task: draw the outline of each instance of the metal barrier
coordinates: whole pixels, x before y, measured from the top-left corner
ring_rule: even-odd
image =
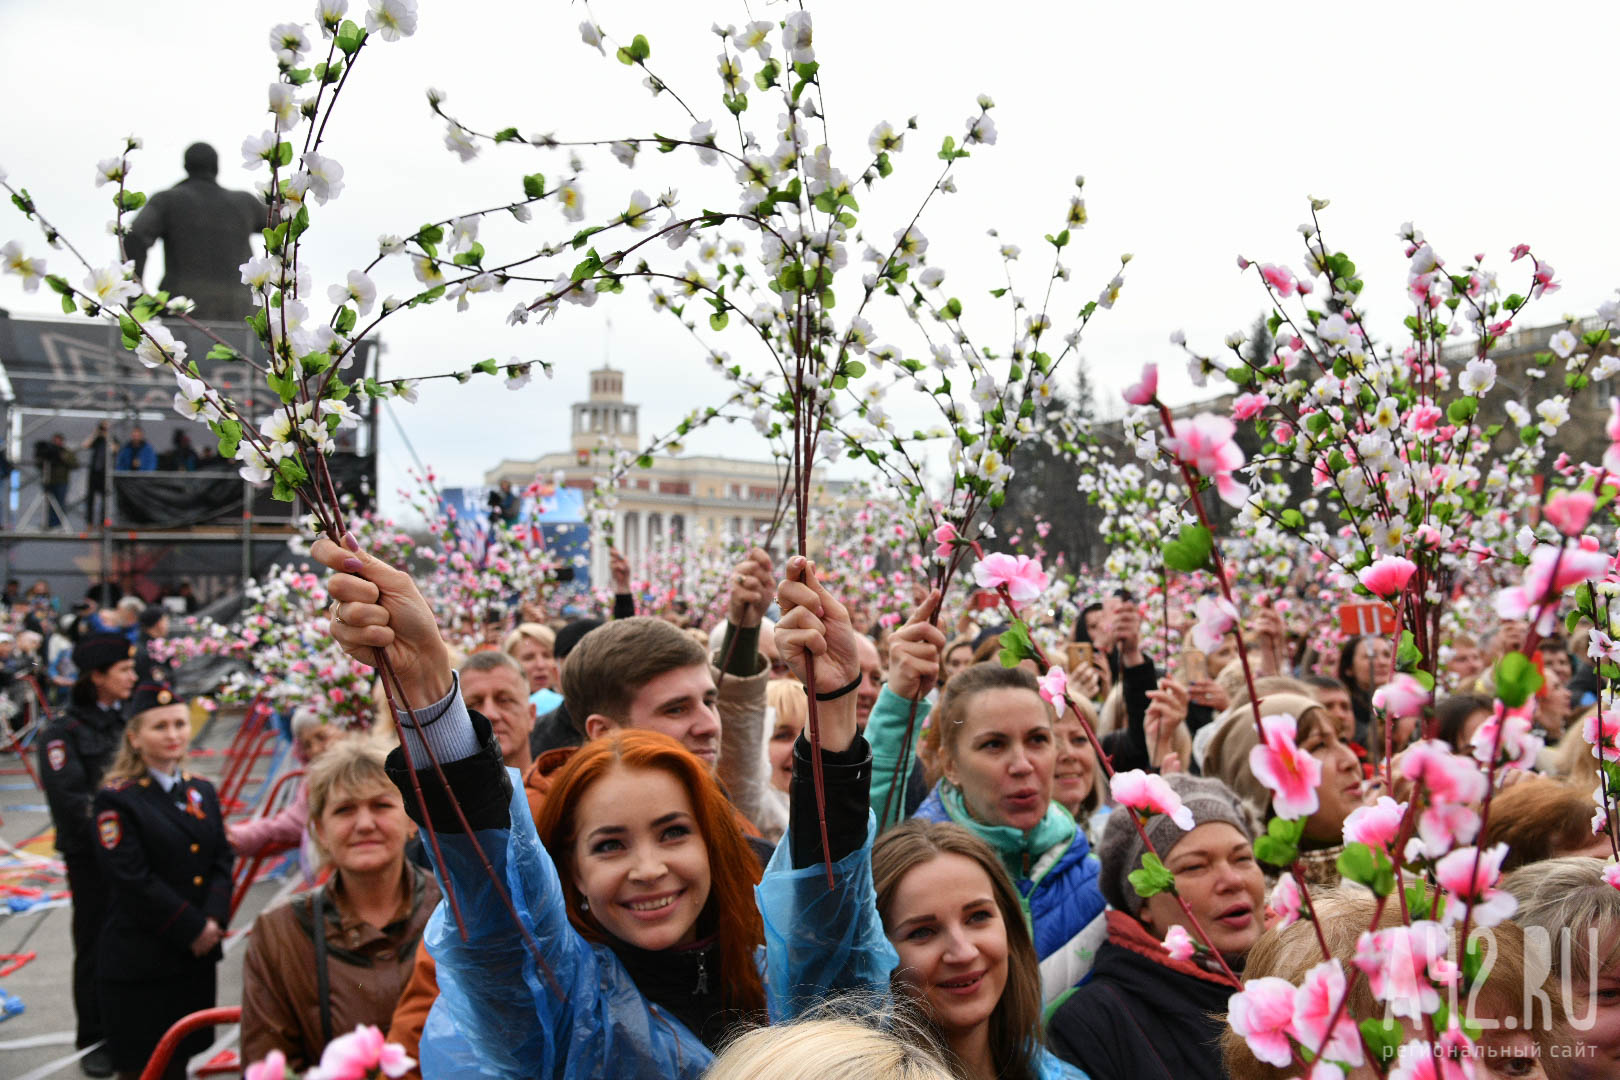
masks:
[[[235,878],[230,907],[231,920],[234,921],[235,915],[248,890],[258,877],[260,869],[266,860],[297,849],[297,845],[272,845],[249,858],[238,861],[235,872]],[[289,780],[300,779],[305,775],[304,770],[295,769],[281,775],[275,782],[258,817],[265,817],[281,811],[287,800],[282,798],[284,792],[294,790],[284,787]]]
[[[142,1080],[159,1080],[168,1068],[171,1060],[182,1041],[198,1029],[219,1024],[240,1023],[241,1009],[238,1005],[201,1010],[183,1017],[168,1030],[159,1042],[140,1076]],[[238,1071],[234,1065],[229,1071]]]

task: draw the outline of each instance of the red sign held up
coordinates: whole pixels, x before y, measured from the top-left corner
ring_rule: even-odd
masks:
[[[1347,634],[1354,635],[1369,634],[1392,635],[1396,628],[1396,616],[1392,607],[1380,602],[1361,602],[1341,605],[1337,610],[1341,629]]]

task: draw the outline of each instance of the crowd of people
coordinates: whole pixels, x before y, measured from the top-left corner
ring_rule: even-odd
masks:
[[[1261,606],[1244,635],[1260,714],[1296,717],[1299,747],[1322,765],[1319,807],[1304,820],[1300,862],[1314,902],[1314,924],[1275,925],[1276,872],[1256,859],[1254,844],[1275,796],[1252,770],[1258,735],[1233,633],[1209,651],[1152,656],[1136,599],[1114,594],[1080,612],[1063,664],[1100,744],[1043,698],[1032,663],[1006,668],[994,658],[996,628],[948,639],[938,592],[920,596],[912,621],[870,634],[801,558],[779,567],[757,549],[734,567],[725,619],[709,628],[639,614],[617,557],[612,618],[560,620],[532,605],[516,607],[464,655],[453,651],[406,573],[323,539],[313,554],[330,568],[331,634],[360,661],[384,649],[410,707],[365,733],[337,731],[303,709],[289,723],[304,776],[289,806],[272,817],[225,824],[211,786],[182,769],[191,728],[161,672],[136,674],[138,643],[123,633],[89,633],[73,649],[72,701],[40,746],[73,895],[79,1044],[107,1049],[93,1067],[133,1074],[174,1019],[212,1003],[233,858],[295,847],[305,888],[252,923],[243,966],[241,1053],[310,1069],[338,1036],[369,1024],[405,1049],[420,1076],[762,1076],[1207,1078],[1293,1075],[1255,1057],[1227,1017],[1233,974],[1300,980],[1327,948],[1349,963],[1373,915],[1369,893],[1339,879],[1347,820],[1393,792],[1377,762],[1417,738],[1413,723],[1384,724],[1371,696],[1391,675],[1389,640],[1369,635],[1346,640],[1334,678],[1305,674],[1288,621]],[[1536,771],[1507,773],[1483,843],[1509,842],[1519,923],[1497,928],[1497,965],[1479,993],[1481,1015],[1511,1015],[1526,972],[1525,935],[1566,930],[1620,938],[1620,893],[1602,877],[1611,842],[1589,826],[1597,767],[1580,738],[1581,711],[1595,708],[1592,667],[1559,638],[1537,646],[1546,681],[1533,713],[1549,744]],[[1620,1059],[1620,957],[1610,950],[1574,982],[1596,1024],[1486,1029],[1475,1076],[1611,1076]],[[1462,751],[1491,710],[1491,660],[1524,642],[1525,626],[1505,619],[1482,641],[1455,639],[1437,715],[1441,737]],[[1100,756],[1164,777],[1191,817],[1134,819],[1114,806]],[[1144,899],[1133,885],[1150,841],[1175,887]],[[1214,951],[1177,948],[1198,926]],[[811,697],[818,714],[819,756],[806,733]]]

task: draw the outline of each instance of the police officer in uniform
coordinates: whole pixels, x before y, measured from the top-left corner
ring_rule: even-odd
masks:
[[[133,696],[119,753],[94,801],[96,843],[109,894],[107,922],[100,941],[97,971],[102,1013],[114,1066],[121,1076],[138,1077],[164,1033],[183,1016],[216,1005],[216,967],[229,918],[232,883],[232,855],[215,789],[209,782],[182,770],[191,735],[188,705],[163,685],[142,685]],[[212,1044],[212,1029],[202,1029],[186,1039],[172,1059],[166,1076],[184,1078],[187,1059]]]
[[[38,745],[39,769],[55,828],[55,844],[64,861],[68,886],[72,893],[73,979],[78,1048],[95,1047],[104,1037],[96,986],[97,944],[106,915],[106,891],[98,861],[91,802],[117,752],[125,722],[121,707],[135,687],[134,648],[123,634],[85,635],[72,650],[72,661],[79,674],[72,688],[70,703],[45,730]],[[112,1076],[110,1052],[103,1046],[81,1058],[81,1069],[92,1078]]]

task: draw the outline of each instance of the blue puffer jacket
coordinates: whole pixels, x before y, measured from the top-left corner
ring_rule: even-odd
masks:
[[[1100,863],[1092,853],[1083,831],[1076,828],[1069,839],[1046,850],[1024,875],[1014,880],[1029,921],[1040,966],[1044,1004],[1051,1004],[1088,975],[1097,950],[1107,939],[1104,901],[1098,883]],[[915,816],[933,822],[951,822],[937,785]],[[961,823],[995,846],[994,838],[973,827],[972,821]]]

